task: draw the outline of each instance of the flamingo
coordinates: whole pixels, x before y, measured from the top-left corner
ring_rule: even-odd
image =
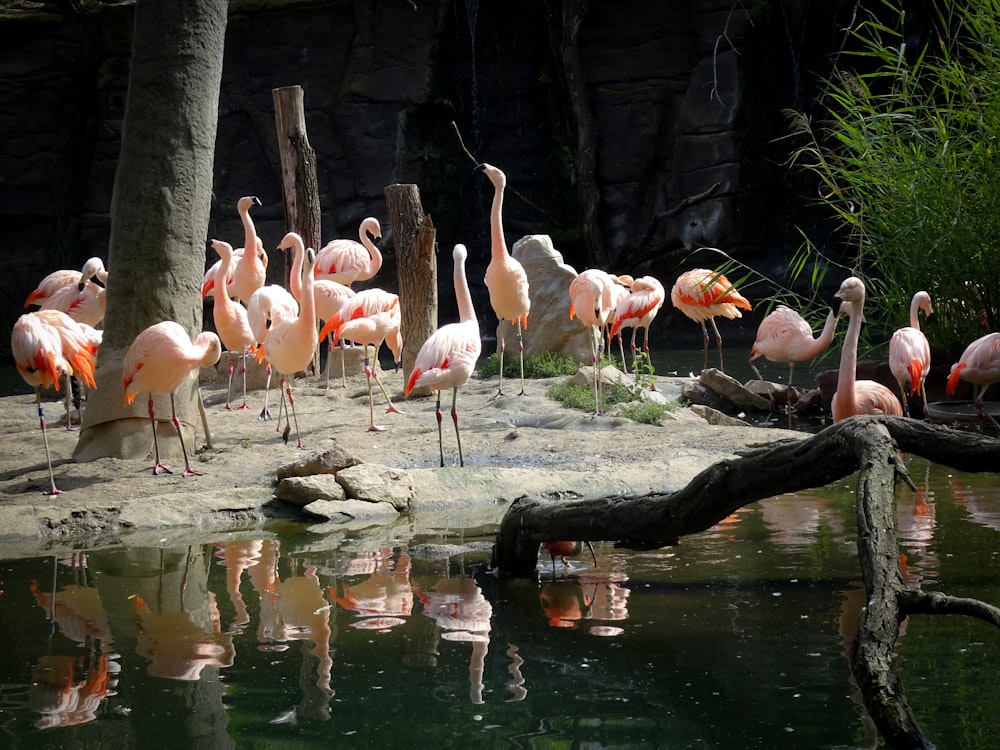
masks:
[[[610,277],[613,283],[610,290],[612,307],[611,316],[613,316],[615,310],[629,294],[634,280],[632,276],[623,274],[621,275],[613,275]],[[627,367],[624,353],[622,335],[620,330],[617,335],[619,346],[619,351],[623,368]],[[610,352],[613,337],[608,332],[607,341],[607,347]]]
[[[974,399],[980,424],[987,415],[992,423],[997,424],[995,419],[983,410],[983,399],[986,391],[990,385],[1000,381],[1000,333],[989,333],[977,339],[968,345],[957,363],[953,364],[946,385],[947,395],[953,395],[960,379],[965,380],[979,387]]]
[[[550,554],[552,565],[552,577],[555,578],[555,560],[558,556],[563,565],[568,568],[569,566],[566,559],[567,556],[575,556],[580,554],[585,544],[591,553],[596,568],[597,565],[596,554],[590,541],[581,542],[579,541],[543,541],[540,546]]]
[[[503,196],[507,178],[500,168],[484,163],[477,165],[476,170],[482,171],[494,186],[494,196],[490,214],[491,234],[491,260],[486,269],[485,278],[491,305],[499,320],[497,335],[499,367],[499,385],[494,398],[503,396],[503,365],[505,342],[501,331],[504,321],[508,320],[516,326],[520,366],[521,388],[520,395],[524,395],[524,372],[522,328],[526,330],[530,304],[528,278],[523,266],[509,254],[505,240],[502,219]]]
[[[243,196],[236,204],[245,231],[244,246],[234,250],[234,257],[237,261],[228,274],[226,287],[228,296],[246,303],[254,291],[265,284],[268,257],[263,248],[263,241],[257,236],[254,223],[249,213],[251,207],[262,204],[256,196]],[[206,271],[202,285],[202,299],[206,298],[213,290],[216,282],[216,273],[221,263],[221,259]],[[246,248],[253,248],[252,252],[248,253]]]
[[[240,353],[243,384],[243,402],[236,410],[247,410],[246,395],[246,358],[248,350],[254,346],[257,341],[249,321],[247,308],[230,298],[226,291],[225,280],[233,266],[234,254],[232,246],[227,242],[213,239],[210,244],[220,257],[220,264],[217,270],[213,291],[215,303],[213,307],[213,320],[220,339],[227,350],[229,363],[227,399],[225,409],[231,410],[231,390],[234,368],[232,356],[235,351]]]
[[[404,390],[404,397],[408,397],[414,387],[427,386],[435,390],[437,394],[435,412],[438,425],[440,465],[444,467],[441,402],[441,390],[451,387],[453,391],[451,415],[455,428],[460,466],[464,466],[458,423],[457,400],[458,389],[467,382],[481,353],[481,341],[479,327],[468,284],[465,269],[467,250],[463,244],[456,244],[453,253],[454,268],[453,273],[454,290],[459,312],[459,322],[447,324],[437,329],[421,346],[415,359],[414,366]]]
[[[856,380],[857,353],[860,331],[863,320],[863,309],[866,291],[862,280],[856,277],[848,277],[834,296],[849,304],[849,323],[841,354],[837,389],[832,398],[833,421],[837,422],[855,415],[877,415],[902,416],[902,408],[899,401],[890,389],[880,383],[870,380]]]
[[[378,288],[370,288],[359,292],[351,298],[326,323],[318,335],[321,339],[332,334],[331,341],[334,345],[341,337],[362,344],[364,348],[364,370],[368,388],[370,408],[370,420],[369,431],[384,431],[385,427],[375,424],[371,380],[375,380],[387,402],[387,412],[400,413],[391,401],[377,374],[377,356],[381,343],[389,339],[398,340],[400,323],[399,299],[397,295]],[[372,367],[368,352],[368,345],[374,345],[376,364]]]
[[[325,278],[315,278],[313,283],[316,317],[318,321],[326,322],[336,314],[347,300],[355,296],[355,292],[345,284]],[[304,255],[304,244],[301,236],[294,232],[288,232],[278,247],[283,250],[290,249],[293,253],[293,261],[290,281],[291,293],[296,300],[301,296],[301,259]],[[328,344],[325,388],[329,389],[329,381],[333,344],[331,339]],[[342,379],[343,384],[346,389],[346,377],[343,340],[340,344]]]
[[[40,311],[22,314],[12,327],[11,348],[17,370],[26,383],[34,388],[39,419],[43,438],[50,481],[49,496],[60,494],[55,483],[40,392],[41,386],[54,386],[58,391],[60,378],[66,374],[73,374],[90,387],[96,387],[94,379],[95,358],[97,346],[84,328],[78,324],[68,315],[60,311]]]
[[[304,253],[301,284],[302,295],[298,314],[273,325],[265,341],[257,349],[256,357],[259,363],[267,359],[280,374],[281,387],[288,400],[295,426],[297,438],[297,448],[303,448],[295,411],[291,383],[287,378],[293,378],[295,373],[309,366],[318,342],[315,318],[315,303],[313,291],[313,266],[315,262],[315,251],[311,247]],[[286,424],[284,433],[286,440],[289,428],[286,410]]]
[[[810,325],[798,312],[784,305],[779,305],[761,321],[752,348],[749,364],[759,379],[764,380],[754,362],[762,356],[770,361],[780,363],[787,363],[789,367],[788,383],[786,387],[786,401],[790,405],[793,392],[792,382],[795,363],[812,359],[828,348],[833,339],[840,314],[847,312],[849,306],[844,302],[839,310],[831,309],[820,333],[814,338]],[[771,400],[773,409],[774,398],[772,393]]]
[[[909,385],[910,396],[914,397],[919,393],[923,400],[925,417],[927,413],[925,382],[931,363],[929,343],[920,329],[919,318],[919,310],[923,309],[926,317],[933,313],[930,295],[925,291],[918,291],[912,298],[910,306],[910,325],[896,330],[891,337],[889,347],[889,367],[900,386],[904,416],[910,416],[906,385]]]
[[[638,367],[636,363],[636,331],[640,328],[644,328],[643,357],[649,361],[648,333],[649,327],[665,300],[665,291],[661,283],[652,276],[644,276],[634,280],[628,295],[616,305],[609,334],[612,337],[619,335],[622,328],[631,326],[632,332],[630,347],[636,376],[638,376]]]
[[[257,347],[265,341],[272,326],[285,319],[299,315],[299,303],[282,285],[272,284],[261,287],[252,294],[247,305],[247,316]],[[270,362],[266,361],[267,378],[265,387],[264,404],[257,420],[267,420],[271,418],[268,406],[268,399],[272,370]]]
[[[28,296],[24,304],[25,308],[35,305],[40,306],[59,289],[66,286],[79,285],[79,291],[83,292],[83,286],[85,282],[96,277],[101,284],[106,284],[109,275],[101,258],[93,257],[86,261],[80,272],[73,269],[63,269],[54,271],[45,276]]]
[[[576,317],[590,329],[590,341],[594,374],[595,415],[601,415],[600,362],[602,358],[605,327],[614,311],[611,288],[615,285],[609,274],[599,269],[586,269],[576,276],[570,284],[569,291],[570,300],[569,315],[570,319]]]
[[[367,217],[361,223],[359,229],[359,242],[347,239],[336,239],[329,242],[318,252],[314,273],[316,279],[325,279],[349,286],[357,281],[363,281],[373,278],[381,268],[383,260],[379,249],[371,238],[380,239],[382,235],[379,221],[374,217]]]
[[[171,472],[171,468],[161,462],[158,448],[157,425],[153,401],[153,395],[169,394],[171,405],[171,420],[178,434],[185,463],[184,477],[195,476],[203,473],[191,469],[179,419],[176,412],[175,395],[177,389],[197,368],[215,365],[221,357],[222,344],[217,334],[207,331],[200,332],[193,341],[181,325],[173,321],[162,321],[143,330],[130,345],[123,360],[123,388],[125,405],[131,404],[139,393],[148,393],[148,410],[153,432],[155,458],[153,476]]]
[[[724,275],[708,269],[692,269],[680,275],[672,288],[671,297],[673,305],[692,320],[699,323],[703,332],[704,354],[704,368],[707,368],[708,337],[705,321],[710,321],[716,338],[720,359],[720,370],[724,370],[722,352],[722,340],[714,318],[720,315],[729,319],[742,318],[741,309],[749,311],[753,309],[749,301],[738,292]]]

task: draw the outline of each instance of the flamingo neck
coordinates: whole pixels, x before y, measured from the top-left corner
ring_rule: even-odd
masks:
[[[911,301],[909,314],[910,322],[910,327],[920,331],[919,315],[920,303],[919,295],[915,295]]]
[[[465,272],[465,258],[464,256],[455,264],[454,273],[454,288],[459,311],[460,321],[464,323],[477,320]]]
[[[360,238],[363,245],[368,252],[370,257],[369,272],[365,278],[371,278],[376,275],[381,268],[383,259],[379,249],[369,235],[367,230],[363,225],[360,232]],[[360,276],[358,280],[364,280]]]
[[[302,272],[303,260],[305,252],[304,248],[304,244],[300,237],[296,236],[291,238],[292,242],[291,250],[293,254],[292,264],[289,281],[290,290],[294,298],[301,303],[302,291]]]
[[[831,310],[828,315],[823,328],[819,336],[815,339],[813,344],[808,348],[808,358],[812,358],[827,348],[833,340],[837,322],[839,317],[835,311]]]
[[[302,326],[311,330],[314,337],[318,334],[316,329],[315,310],[314,287],[312,269],[310,268],[305,272],[301,274],[301,292],[299,320],[304,322]]]
[[[491,255],[494,260],[501,259],[508,254],[502,222],[503,188],[499,186],[495,186],[495,192],[491,210]]]
[[[838,385],[837,390],[841,400],[849,399],[850,403],[854,404],[854,388],[856,381],[857,356],[861,326],[863,319],[863,300],[851,302],[850,319],[842,350],[838,378]]]
[[[241,220],[244,226],[245,233],[244,244],[244,255],[250,254],[251,258],[256,255],[257,249],[255,225],[249,213],[249,207],[239,209]]]
[[[228,295],[227,282],[228,277],[233,265],[233,253],[223,251],[220,255],[221,262],[216,272],[215,281],[213,290],[214,298],[217,304],[226,305],[231,301]]]

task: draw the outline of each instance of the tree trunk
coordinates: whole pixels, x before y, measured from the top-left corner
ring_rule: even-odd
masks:
[[[385,187],[386,208],[393,231],[397,258],[397,269],[403,342],[402,363],[405,381],[412,371],[419,347],[437,329],[437,310],[438,302],[437,285],[436,232],[430,217],[423,213],[418,186],[396,184]],[[429,393],[429,387],[424,389],[419,389]]]
[[[312,248],[318,251],[321,246],[321,213],[315,153],[308,140],[305,119],[303,88],[297,85],[273,89],[277,138],[282,168],[282,183],[287,231],[294,231],[302,237],[305,249]],[[286,260],[283,274],[285,288],[289,290],[291,263]],[[316,347],[311,368],[312,375],[319,371],[319,357],[320,347]]]
[[[894,490],[897,478],[914,488],[900,458],[901,450],[967,472],[994,470],[1000,463],[1000,440],[908,419],[885,417],[856,417],[838,423],[805,440],[789,440],[718,463],[706,469],[676,493],[558,503],[527,498],[514,502],[503,519],[495,547],[493,565],[502,572],[523,576],[536,575],[539,542],[550,540],[615,540],[621,547],[652,548],[675,544],[681,536],[706,530],[744,505],[773,496],[823,486],[859,471],[857,495],[858,553],[867,595],[867,606],[861,611],[858,634],[852,653],[852,669],[868,711],[883,737],[896,748],[929,748],[934,746],[923,734],[909,706],[899,678],[891,670],[900,623],[909,615],[948,613],[968,615],[1000,627],[1000,608],[975,600],[907,587],[900,572]]]
[[[140,1],[136,5],[130,77],[121,148],[112,199],[108,289],[104,340],[97,357],[96,388],[89,396],[75,458],[83,461],[105,456],[135,458],[146,455],[153,443],[144,398],[127,408],[123,404],[122,361],[127,348],[138,333],[158,321],[175,320],[193,337],[203,328],[200,288],[205,266],[223,52],[228,6],[227,0],[192,0],[181,3]],[[193,444],[200,405],[196,379],[190,378],[176,393],[178,415]],[[160,415],[170,414],[168,398],[162,395],[156,408]],[[167,415],[161,426],[164,433],[172,428]]]

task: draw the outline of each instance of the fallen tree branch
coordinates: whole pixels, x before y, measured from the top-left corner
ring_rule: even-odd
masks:
[[[857,548],[867,595],[852,653],[852,669],[868,711],[883,737],[895,748],[933,748],[912,714],[899,680],[891,668],[900,622],[910,614],[965,614],[1000,626],[1000,609],[983,602],[906,588],[900,568],[894,491],[897,479],[914,488],[899,454],[904,451],[965,472],[982,472],[1000,465],[1000,440],[909,419],[886,417],[857,417],[837,423],[808,439],[783,441],[710,466],[676,493],[555,503],[525,497],[512,504],[502,522],[494,549],[494,566],[502,573],[536,576],[539,543],[546,540],[615,541],[617,546],[651,548],[675,544],[681,536],[704,531],[745,505],[773,496],[823,486],[857,472]]]

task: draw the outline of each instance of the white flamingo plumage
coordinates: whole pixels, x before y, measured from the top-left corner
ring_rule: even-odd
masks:
[[[102,285],[106,285],[109,275],[101,258],[93,257],[87,260],[80,272],[73,269],[62,269],[54,271],[45,276],[28,296],[24,304],[25,309],[33,305],[40,306],[57,291],[66,286],[78,285],[79,291],[83,292],[83,286],[86,281],[96,278]]]
[[[184,328],[174,321],[163,321],[147,328],[139,334],[130,346],[123,359],[123,382],[124,404],[131,404],[139,393],[148,393],[147,407],[153,431],[155,462],[152,474],[170,473],[172,469],[161,461],[158,448],[157,425],[153,401],[153,395],[169,394],[171,405],[171,420],[179,437],[185,464],[184,476],[193,476],[202,474],[191,468],[180,422],[176,412],[175,395],[177,388],[200,367],[214,366],[221,357],[222,345],[217,333],[202,331],[192,340]]]
[[[899,384],[904,416],[910,416],[907,389],[911,398],[920,395],[923,401],[925,417],[928,411],[927,404],[925,382],[931,363],[930,345],[926,337],[920,329],[919,310],[924,310],[926,316],[932,315],[933,310],[930,295],[925,291],[918,291],[911,300],[909,317],[911,325],[896,330],[891,337],[889,347],[889,363],[890,369]]]
[[[594,374],[593,388],[595,399],[595,415],[602,415],[600,364],[602,357],[604,342],[604,329],[614,312],[612,289],[615,285],[610,275],[600,269],[586,269],[577,275],[570,284],[569,289],[570,304],[569,309],[570,320],[576,317],[588,328]]]
[[[359,229],[359,242],[348,239],[336,239],[329,242],[318,251],[314,274],[317,279],[324,279],[337,282],[348,286],[358,281],[364,281],[373,278],[381,268],[383,260],[380,250],[371,238],[380,239],[382,235],[379,221],[374,217],[367,217],[361,223]]]
[[[960,379],[978,386],[975,397],[975,403],[980,424],[987,417],[996,425],[996,420],[983,409],[983,401],[985,393],[991,384],[1000,382],[1000,333],[995,332],[984,335],[968,345],[959,360],[953,364],[946,385],[947,395],[953,395]]]
[[[247,308],[230,298],[226,292],[224,282],[234,264],[234,250],[228,242],[213,239],[210,244],[220,257],[220,264],[217,270],[213,293],[214,297],[213,316],[216,331],[226,349],[229,362],[227,398],[225,409],[231,410],[231,392],[234,370],[233,355],[237,352],[241,360],[241,372],[243,383],[243,402],[236,410],[247,410],[246,395],[246,358],[248,351],[256,345],[256,338],[250,325]]]
[[[60,493],[55,484],[40,392],[41,386],[52,386],[59,390],[61,377],[72,374],[89,387],[96,387],[94,376],[95,360],[98,343],[92,333],[61,311],[52,310],[26,313],[20,316],[12,328],[11,347],[17,370],[26,383],[34,388],[39,419],[42,432],[50,481],[49,495],[54,496]]]
[[[299,304],[289,291],[279,284],[264,285],[252,294],[247,305],[247,316],[255,341],[255,349],[265,341],[272,327],[281,321],[299,315]],[[268,403],[272,369],[269,361],[265,361],[267,374],[263,407],[257,419],[266,421],[271,418]]]
[[[244,229],[244,245],[233,250],[235,262],[227,276],[227,292],[229,297],[238,300],[246,304],[253,292],[265,284],[268,258],[261,239],[257,236],[254,223],[249,211],[255,205],[261,205],[257,196],[244,196],[239,199],[237,207]],[[222,261],[214,263],[204,274],[202,286],[202,297],[205,298],[213,292],[218,268]],[[251,248],[251,252],[247,253],[247,248]]]
[[[453,281],[459,312],[459,322],[447,324],[437,329],[421,346],[415,359],[414,366],[404,390],[404,396],[408,397],[415,387],[428,386],[437,393],[435,412],[438,425],[440,465],[444,465],[442,430],[441,391],[450,387],[453,391],[452,408],[451,412],[456,434],[460,466],[464,466],[458,423],[457,402],[458,389],[467,382],[473,371],[481,353],[481,342],[479,326],[468,285],[465,270],[467,251],[465,245],[457,244],[453,251],[454,268]]]

